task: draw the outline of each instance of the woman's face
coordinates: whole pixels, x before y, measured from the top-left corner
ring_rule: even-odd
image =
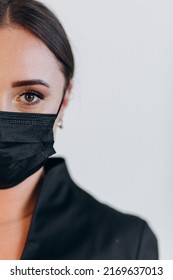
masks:
[[[61,71],[57,61],[53,54],[43,42],[29,32],[19,27],[12,26],[10,27],[6,27],[0,28],[0,111],[20,112],[37,113],[43,113],[54,114],[57,112],[60,105],[63,94],[63,90],[65,85],[65,78]],[[65,103],[67,103],[67,99]]]

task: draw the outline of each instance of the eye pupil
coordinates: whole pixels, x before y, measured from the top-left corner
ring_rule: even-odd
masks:
[[[25,100],[28,102],[32,102],[34,99],[34,94],[26,93],[25,96]]]

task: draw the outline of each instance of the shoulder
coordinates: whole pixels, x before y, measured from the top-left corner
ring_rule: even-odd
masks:
[[[83,219],[90,229],[92,237],[94,238],[100,248],[97,248],[101,253],[102,251],[101,247],[107,247],[108,258],[117,259],[158,259],[157,241],[155,236],[146,221],[136,216],[121,212],[111,207],[100,202],[93,197],[82,189],[75,185],[73,188],[74,196],[78,206],[78,210]],[[106,250],[102,250],[104,251],[103,258],[104,259],[106,255]]]
[[[64,161],[61,159],[53,159],[47,166],[45,179],[42,185],[38,201],[34,215],[30,239],[36,242],[41,251],[36,249],[34,253],[35,258],[42,259],[119,259],[157,259],[157,242],[154,234],[146,222],[142,219],[138,217],[120,212],[100,202],[74,183],[69,174]]]

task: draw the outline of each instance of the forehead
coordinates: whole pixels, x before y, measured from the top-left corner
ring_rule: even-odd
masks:
[[[6,27],[0,28],[0,77],[8,73],[8,77],[13,79],[18,78],[34,78],[37,76],[37,78],[47,76],[46,77],[51,80],[55,74],[57,78],[63,76],[59,67],[58,62],[54,55],[42,41],[30,32],[24,29],[17,26],[10,27]]]

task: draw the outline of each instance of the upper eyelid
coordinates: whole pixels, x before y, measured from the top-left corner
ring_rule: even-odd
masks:
[[[44,94],[37,90],[30,89],[26,89],[26,90],[21,91],[20,96],[21,96],[27,93],[36,94],[34,95],[42,97],[43,100],[45,98]]]

